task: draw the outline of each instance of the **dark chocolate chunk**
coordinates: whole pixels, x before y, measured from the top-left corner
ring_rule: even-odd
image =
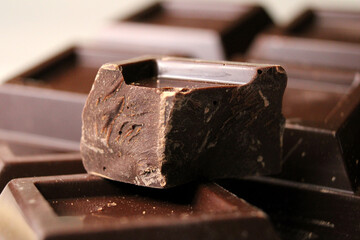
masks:
[[[247,201],[265,211],[269,216],[275,228],[283,240],[323,239],[329,240],[348,239],[359,239],[360,229],[359,230],[360,216],[360,196],[354,195],[352,192],[319,186],[292,182],[266,177],[257,177],[245,180],[221,182],[221,185]]]
[[[256,65],[227,62],[210,62],[177,58],[145,58],[132,61],[103,65],[96,78],[83,112],[83,128],[81,144],[81,150],[85,168],[90,173],[120,181],[157,188],[165,188],[188,182],[201,176],[208,178],[241,177],[251,175],[278,173],[281,169],[281,158],[283,125],[284,121],[281,112],[282,97],[286,84],[286,75],[282,67],[271,65]]]
[[[79,146],[81,135],[81,112],[85,102],[85,96],[30,87],[5,84],[0,87],[0,109],[4,110],[0,117],[0,140],[13,141],[20,143],[35,145],[66,151],[79,151]]]
[[[150,189],[121,183],[110,182],[98,177],[87,175],[69,175],[67,176],[60,176],[17,179],[10,182],[0,196],[0,235],[8,239],[148,239],[274,239],[278,239],[266,215],[260,210],[252,206],[215,184],[194,184],[167,190]]]
[[[17,178],[23,177],[46,176],[65,174],[85,173],[82,163],[80,153],[72,152],[66,152],[44,147],[18,143],[14,142],[4,142],[0,141],[0,192],[10,180]]]
[[[256,34],[268,26],[272,25],[272,21],[264,9],[258,6],[247,6],[243,4],[224,2],[205,2],[195,1],[191,2],[177,1],[163,1],[149,7],[144,10],[118,22],[103,32],[99,37],[101,39],[116,41],[121,45],[133,44],[139,46],[157,47],[171,50],[185,54],[187,56],[208,59],[222,60],[236,53],[245,51]]]
[[[100,43],[89,45],[73,47],[66,50],[58,54],[38,65],[5,82],[7,83],[38,87],[77,93],[88,94],[91,88],[93,81],[100,66],[107,62],[124,60],[146,54],[168,54],[166,55],[172,54],[168,51],[154,48],[135,47],[129,46],[117,46],[113,43],[109,42],[105,43]]]

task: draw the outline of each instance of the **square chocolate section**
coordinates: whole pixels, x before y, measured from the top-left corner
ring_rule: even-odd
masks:
[[[267,62],[287,63],[302,64],[300,65],[314,66],[354,70],[360,70],[360,43],[341,42],[328,40],[307,38],[284,34],[273,33],[269,32],[260,34],[254,41],[247,53],[247,57],[253,59],[264,59],[269,61]]]
[[[358,191],[360,172],[359,164],[360,154],[359,146],[360,142],[358,137],[360,133],[360,86],[356,85],[350,89],[348,94],[340,94],[329,92],[294,89],[289,89],[285,92],[283,106],[285,117],[289,117],[286,123],[286,127],[284,135],[284,160],[283,171],[279,177],[293,180],[354,191]]]
[[[327,10],[321,9],[310,9],[305,11],[294,19],[286,28],[286,31],[290,34],[307,38],[313,38],[329,40],[342,41],[356,43],[360,43],[360,12],[350,11]]]
[[[1,236],[24,239],[185,239],[278,239],[266,215],[260,210],[253,207],[215,184],[193,184],[169,190],[158,190],[111,182],[98,177],[87,175],[71,175],[67,176],[44,177],[12,180],[0,196],[0,212],[2,217],[0,221],[0,231]]]
[[[205,59],[222,60],[236,53],[245,51],[255,35],[266,27],[272,25],[272,21],[264,9],[258,6],[247,6],[243,4],[224,2],[209,2],[193,1],[189,2],[179,1],[162,1],[143,10],[123,20],[117,22],[102,33],[99,37],[101,39],[116,41],[121,45],[134,44],[140,46],[157,47],[175,51],[187,56]]]
[[[84,94],[88,95],[99,68],[103,63],[114,61],[124,60],[147,54],[156,54],[160,55],[165,54],[171,54],[170,52],[154,48],[150,49],[142,47],[122,46],[117,46],[116,44],[109,42],[105,43],[100,42],[90,45],[82,45],[70,48],[52,57],[40,64],[5,82],[7,83],[30,86]]]
[[[84,173],[85,171],[82,164],[80,153],[72,152],[66,152],[41,146],[11,142],[0,141],[0,192],[10,180],[17,178],[23,177],[46,176],[67,174]]]
[[[292,63],[306,65],[358,70],[360,70],[360,12],[350,12],[319,10],[314,9],[306,11],[296,18],[289,24],[283,28],[274,28],[259,35],[254,41],[251,47],[247,53],[247,57],[253,59],[260,59],[273,60],[277,63]]]
[[[81,150],[85,168],[90,173],[111,179],[149,187],[164,188],[186,183],[201,177],[210,178],[237,178],[250,175],[278,173],[281,169],[281,159],[283,124],[283,117],[281,113],[282,96],[286,85],[286,74],[280,66],[245,64],[229,62],[216,62],[165,57],[163,58],[144,58],[103,65],[98,74],[83,111],[83,130],[81,144]]]
[[[81,136],[81,112],[85,102],[85,96],[77,94],[42,89],[31,87],[5,84],[0,87],[0,109],[4,110],[0,117],[0,140],[11,141],[31,145],[36,145],[56,150],[67,151],[79,151],[79,144]]]
[[[360,231],[359,226],[360,220],[360,196],[356,196],[352,192],[319,186],[312,185],[301,183],[297,183],[266,177],[257,177],[239,181],[232,181],[222,182],[220,185],[233,192],[239,197],[260,208],[268,214],[282,240],[324,239],[332,240],[345,239],[358,239]]]
[[[360,172],[359,164],[360,154],[359,145],[360,123],[360,73],[352,70],[310,66],[290,62],[283,65],[288,75],[288,86],[284,93],[283,104],[283,113],[286,118],[286,126],[284,134],[283,171],[277,176],[285,179],[354,191],[358,192]],[[277,63],[276,60],[247,59],[252,62],[270,62]]]

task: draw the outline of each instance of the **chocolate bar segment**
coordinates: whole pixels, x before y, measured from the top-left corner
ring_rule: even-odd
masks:
[[[334,68],[333,67],[345,69],[360,70],[360,29],[359,24],[360,16],[360,12],[331,11],[325,10],[312,9],[304,12],[288,25],[282,28],[275,27],[258,36],[247,53],[247,57],[253,59],[262,59],[274,61],[278,64],[287,63],[294,63],[311,66],[311,65]]]
[[[339,41],[345,42],[360,43],[360,28],[359,24],[360,18],[360,13],[358,10],[357,12],[332,10],[314,9],[310,9],[305,11],[297,17],[285,29],[289,34],[293,34],[299,36],[309,38],[314,38]]]
[[[75,93],[88,94],[90,90],[95,77],[98,70],[101,65],[107,62],[124,60],[146,54],[154,54],[179,55],[171,52],[160,49],[154,48],[135,47],[130,45],[124,46],[119,46],[110,42],[104,43],[100,42],[89,45],[81,45],[70,48],[56,55],[42,63],[5,82],[8,84],[13,84],[30,86],[57,90]]]
[[[8,142],[0,141],[0,192],[10,180],[17,178],[23,177],[46,176],[65,174],[85,173],[82,163],[80,153],[76,152],[66,152],[46,147],[12,142]]]
[[[284,135],[284,161],[283,170],[279,177],[302,182],[311,183],[358,192],[360,171],[358,163],[360,156],[360,152],[357,147],[360,143],[356,136],[360,133],[360,128],[359,124],[360,116],[360,103],[359,92],[360,88],[358,84],[360,77],[358,73],[354,73],[354,79],[353,84],[349,86],[347,93],[338,93],[316,90],[289,89],[285,92],[284,97],[283,106],[284,114],[287,119]]]
[[[254,41],[247,54],[247,58],[269,60],[266,62],[275,62],[279,64],[289,63],[300,64],[310,66],[328,67],[332,68],[360,70],[360,44],[357,43],[341,42],[326,40],[309,38],[305,38],[298,36],[267,32],[259,35]]]
[[[4,109],[4,114],[0,114],[0,140],[13,141],[20,143],[40,146],[63,151],[79,151],[79,144],[81,136],[81,112],[86,99],[83,95],[65,93],[29,87],[6,84],[0,86],[0,109]]]
[[[256,6],[247,6],[243,4],[224,2],[207,2],[195,1],[191,2],[177,1],[162,1],[143,10],[127,18],[115,23],[98,36],[102,40],[118,42],[119,45],[126,45],[131,44],[139,46],[156,47],[170,50],[182,53],[187,56],[205,59],[221,60],[226,59],[233,54],[245,51],[256,34],[268,26],[272,25],[272,20],[262,7]]]
[[[360,75],[357,71],[351,70],[303,65],[289,62],[283,65],[288,75],[288,86],[284,94],[283,103],[283,113],[286,118],[286,125],[284,134],[283,171],[277,177],[294,181],[314,184],[358,192],[360,171],[358,161],[360,154],[358,147],[360,143],[357,137],[360,133],[359,121],[360,113],[359,83]],[[268,60],[249,60],[252,61],[269,62]],[[273,59],[271,62],[276,63]]]
[[[286,85],[286,75],[281,66],[241,64],[226,62],[210,62],[177,58],[146,58],[132,61],[103,65],[98,74],[83,111],[83,130],[81,144],[81,150],[85,168],[89,173],[124,182],[158,188],[165,188],[185,183],[200,177],[210,178],[239,177],[251,175],[277,173],[281,170],[281,159],[283,120],[281,113],[282,96]]]
[[[0,236],[22,239],[164,239],[259,239],[278,239],[266,215],[260,210],[253,207],[215,184],[194,184],[168,190],[158,190],[111,182],[98,177],[87,175],[71,175],[67,176],[45,177],[22,179],[17,179],[10,182],[0,196],[0,212],[2,217],[0,221]]]
[[[318,239],[358,239],[360,231],[358,226],[359,224],[360,197],[351,192],[319,186],[292,182],[266,177],[257,177],[239,181],[232,181],[222,182],[221,185],[234,193],[239,197],[260,208],[266,212],[269,216],[281,238],[285,240]]]

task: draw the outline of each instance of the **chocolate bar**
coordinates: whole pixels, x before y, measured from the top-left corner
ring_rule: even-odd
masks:
[[[147,49],[143,47],[121,46],[116,46],[112,43],[109,42],[105,43],[99,42],[88,45],[72,47],[56,55],[44,62],[5,82],[6,83],[38,87],[84,94],[88,95],[98,70],[101,65],[107,62],[122,60],[135,57],[146,54],[172,54],[168,51],[154,48],[150,49]],[[178,55],[174,53],[173,55]]]
[[[3,109],[3,114],[0,114],[0,140],[11,141],[25,144],[36,145],[64,151],[79,151],[79,146],[81,135],[81,114],[86,98],[84,95],[74,94],[41,89],[32,87],[11,85],[12,84],[5,84],[0,87],[0,109]]]
[[[111,182],[98,177],[87,175],[70,175],[66,176],[43,177],[12,180],[0,195],[0,235],[10,239],[173,239],[278,239],[265,213],[241,200],[214,183],[188,185],[168,190],[151,189],[120,183]]]
[[[23,177],[46,176],[67,174],[84,173],[85,171],[82,164],[80,153],[76,152],[65,152],[40,146],[24,144],[13,142],[8,142],[0,141],[0,192],[10,180],[17,178]]]
[[[115,23],[100,34],[99,39],[116,42],[120,45],[126,45],[131,44],[139,46],[157,47],[175,51],[187,56],[205,59],[223,60],[235,53],[241,52],[245,51],[256,34],[268,26],[272,25],[272,21],[263,8],[256,6],[248,6],[241,4],[225,2],[206,2],[194,1],[190,2],[178,1],[162,1],[143,10],[127,18]]]
[[[81,150],[85,168],[90,173],[111,179],[151,187],[164,188],[186,183],[201,176],[208,178],[240,177],[250,175],[277,173],[281,170],[280,159],[282,144],[283,117],[281,113],[281,102],[286,83],[286,74],[280,66],[239,64],[228,62],[212,62],[175,58],[144,58],[117,63],[103,65],[98,74],[83,111],[83,127],[81,143]]]
[[[257,177],[244,180],[222,182],[221,185],[234,193],[239,197],[260,208],[268,214],[275,228],[283,240],[322,239],[334,240],[343,239],[358,239],[360,231],[359,227],[360,211],[360,196],[355,195],[351,192],[320,186],[292,182],[266,177]]]

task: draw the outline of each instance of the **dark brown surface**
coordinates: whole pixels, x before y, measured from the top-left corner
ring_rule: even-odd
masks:
[[[125,19],[120,21],[107,31],[105,33],[107,40],[116,41],[123,45],[132,44],[136,44],[140,46],[145,46],[160,47],[174,50],[185,55],[198,58],[219,60],[224,59],[235,53],[245,51],[256,34],[268,26],[272,25],[272,21],[263,8],[256,6],[247,6],[243,4],[220,2],[208,2],[194,1],[190,2],[178,1],[162,1],[143,10]]]
[[[358,135],[360,134],[360,104],[359,85],[360,75],[357,71],[324,67],[320,67],[291,63],[282,64],[288,73],[288,86],[284,93],[283,104],[283,113],[286,118],[286,126],[284,134],[283,165],[283,171],[277,176],[285,179],[354,191],[358,191],[360,171],[358,164],[360,156]],[[252,62],[279,63],[275,60],[249,60]]]
[[[81,46],[70,48],[60,53],[29,70],[12,79],[6,81],[6,83],[30,86],[84,94],[88,95],[98,70],[101,65],[107,62],[123,60],[140,56],[146,54],[170,54],[169,52],[154,48],[153,49],[137,48],[130,46],[117,46],[112,43],[100,43],[87,46]]]
[[[222,182],[221,185],[233,192],[239,197],[260,208],[268,214],[282,240],[301,240],[305,239],[330,240],[334,239],[353,240],[360,239],[360,231],[359,227],[360,221],[360,197],[355,195],[351,192],[306,184],[297,183],[265,177],[260,177],[239,181],[232,181]]]
[[[2,217],[0,221],[0,235],[12,239],[140,239],[278,239],[266,215],[260,210],[253,207],[215,184],[196,184],[188,185],[169,190],[159,190],[139,187],[121,183],[111,182],[98,177],[87,175],[70,175],[64,176],[19,179],[12,181],[2,193],[0,197],[0,212]]]
[[[85,101],[84,95],[53,91],[29,87],[6,84],[0,87],[0,107],[2,114],[0,114],[0,140],[14,141],[20,143],[35,145],[66,151],[79,151],[79,144],[81,136],[81,114]]]
[[[72,152],[66,152],[44,147],[34,145],[24,144],[13,142],[8,142],[0,141],[0,192],[10,180],[17,178],[23,177],[46,176],[65,174],[85,173],[82,163],[80,153]]]
[[[85,168],[90,173],[116,180],[150,187],[165,188],[185,183],[200,177],[210,178],[239,177],[262,174],[278,173],[281,169],[281,142],[283,127],[283,118],[281,114],[282,95],[286,85],[286,74],[280,66],[239,64],[228,62],[210,62],[177,58],[145,58],[139,60],[103,65],[94,84],[94,88],[90,93],[83,112],[83,131],[81,143],[81,150]]]

